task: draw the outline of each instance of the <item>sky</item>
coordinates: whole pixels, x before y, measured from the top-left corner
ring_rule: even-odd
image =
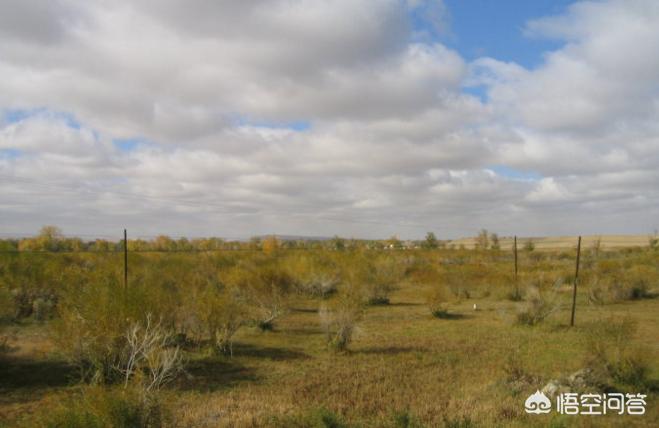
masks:
[[[125,227],[132,236],[218,236],[234,239],[267,234],[369,238],[421,238],[430,230],[443,239],[474,235],[482,228],[504,235],[647,234],[659,227],[659,2],[652,0],[554,1],[418,0],[132,0],[82,2],[70,0],[0,0],[0,237],[35,233],[43,224],[56,224],[68,235],[120,237]]]

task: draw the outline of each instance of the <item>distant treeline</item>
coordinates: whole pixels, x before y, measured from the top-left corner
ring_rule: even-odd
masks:
[[[416,241],[403,241],[395,237],[384,240],[371,240],[349,239],[337,237],[329,239],[282,239],[276,236],[256,237],[246,241],[232,241],[214,237],[189,239],[184,237],[175,239],[165,235],[156,236],[150,239],[128,239],[127,243],[128,251],[135,252],[157,251],[162,252],[237,250],[262,250],[267,252],[279,249],[315,249],[338,250],[363,249],[388,249],[439,248],[444,246],[445,242],[437,240],[433,233],[429,232],[424,240]],[[123,240],[112,240],[104,239],[84,240],[78,237],[66,237],[57,226],[44,226],[36,237],[18,238],[0,239],[0,251],[7,252],[81,252],[85,251],[100,252],[118,252],[123,251],[124,245]]]

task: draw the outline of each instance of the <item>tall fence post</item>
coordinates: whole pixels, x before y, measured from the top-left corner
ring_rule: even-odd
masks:
[[[515,235],[514,238],[513,248],[514,254],[514,268],[515,280],[517,280],[518,272],[518,259],[517,242],[517,238]]]
[[[514,239],[513,247],[514,257],[514,270],[515,292],[515,297],[519,297],[519,292],[518,271],[518,259],[517,242],[517,238],[515,234]]]
[[[128,284],[128,256],[127,235],[127,231],[128,230],[124,229],[124,240],[123,244],[124,252],[124,301],[126,302],[127,298]]]
[[[572,306],[570,326],[574,326],[575,316],[576,305],[577,287],[579,271],[580,256],[581,242],[581,235],[578,238],[577,250],[576,263],[575,278],[574,276],[573,291]]]

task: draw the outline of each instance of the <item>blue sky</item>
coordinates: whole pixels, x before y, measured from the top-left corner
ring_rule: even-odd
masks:
[[[72,129],[80,129],[81,125],[80,123],[73,114],[67,112],[53,111],[43,107],[35,107],[37,108],[25,109],[6,109],[3,113],[3,119],[7,124],[16,123],[35,116],[45,116],[62,121],[64,123]]]
[[[532,68],[542,63],[544,52],[556,49],[563,44],[559,41],[525,36],[523,31],[526,23],[530,20],[562,14],[573,1],[561,0],[509,0],[503,1],[481,0],[444,0],[449,14],[450,32],[440,38],[444,43],[460,52],[467,61],[484,56],[492,57],[505,62],[513,61],[527,68]]]

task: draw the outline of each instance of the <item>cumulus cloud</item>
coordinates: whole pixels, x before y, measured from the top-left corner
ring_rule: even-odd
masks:
[[[653,229],[658,207],[659,124],[659,10],[653,1],[579,2],[560,15],[528,22],[525,36],[561,39],[563,47],[545,54],[545,62],[533,69],[485,57],[469,63],[437,39],[447,29],[447,11],[442,1],[364,0],[189,1],[151,0],[82,3],[65,0],[44,3],[4,0],[0,2],[0,198],[4,232],[34,230],[42,223],[58,223],[71,233],[104,233],[125,227],[147,234],[248,236],[263,233],[381,237],[395,233],[416,238],[431,229],[443,236],[469,235],[482,226],[505,233],[643,232]],[[464,86],[483,85],[488,95],[482,100],[463,91]],[[509,171],[530,176],[520,181]]]

